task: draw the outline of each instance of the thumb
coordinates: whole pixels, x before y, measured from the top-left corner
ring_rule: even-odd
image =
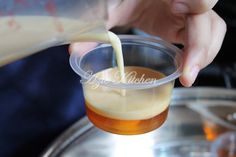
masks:
[[[172,0],[172,4],[171,2],[172,8],[171,6],[172,10],[173,13],[184,14],[196,14],[203,13],[207,11],[211,10],[218,1],[219,0]]]

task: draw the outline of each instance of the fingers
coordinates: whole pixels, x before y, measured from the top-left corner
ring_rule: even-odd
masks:
[[[192,85],[192,84],[195,80],[198,73],[201,67],[203,58],[206,58],[206,56],[208,52],[209,46],[208,44],[211,39],[211,32],[210,27],[211,29],[211,24],[209,20],[209,14],[208,12],[203,14],[197,15],[189,16],[187,20],[186,37],[185,41],[186,39],[184,54],[184,67],[182,77],[181,75],[180,80],[183,85],[188,87]]]
[[[212,33],[212,42],[209,49],[209,55],[208,60],[204,63],[207,63],[203,66],[205,66],[213,61],[213,60],[219,51],[222,45],[223,40],[226,33],[226,25],[225,21],[214,12],[212,11],[211,17],[212,21],[211,27]]]
[[[84,54],[92,49],[98,45],[98,43],[94,42],[83,42],[79,43],[74,43],[69,46],[69,51],[70,55],[72,53],[76,53],[80,55],[80,56]]]
[[[123,26],[128,25],[132,23],[138,18],[140,14],[145,8],[147,1],[141,0],[116,0],[110,1],[111,0],[107,1],[111,3],[108,4],[108,20],[106,24],[106,28],[109,29],[116,26]],[[116,3],[113,2],[115,1]]]
[[[219,0],[172,0],[172,11],[175,13],[182,13],[186,14],[187,13],[196,14],[203,13],[212,9],[217,2]]]
[[[186,40],[184,54],[184,67],[182,76],[180,78],[181,83],[186,87],[190,87],[193,83],[195,80],[197,76],[199,71],[210,63],[219,51],[220,48],[226,31],[226,26],[222,19],[213,11],[210,11],[203,14],[189,16],[187,21]]]

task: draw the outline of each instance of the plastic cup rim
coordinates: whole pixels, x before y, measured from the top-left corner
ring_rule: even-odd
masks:
[[[165,76],[166,77],[151,82],[137,83],[126,83],[106,81],[98,78],[94,79],[92,79],[93,75],[90,75],[80,67],[81,62],[86,54],[93,52],[93,51],[102,48],[109,47],[112,45],[105,43],[104,43],[85,53],[80,56],[76,53],[72,53],[69,60],[71,66],[74,71],[82,78],[81,83],[83,83],[87,81],[88,80],[93,80],[93,83],[112,88],[129,89],[144,89],[153,88],[161,85],[166,84],[178,78],[182,73],[182,61],[181,50],[175,46],[157,37],[146,37],[135,35],[118,35],[122,44],[122,41],[127,40],[136,40],[142,42],[147,42],[161,44],[161,45],[170,49],[175,52],[175,53],[178,57],[180,59],[179,63],[179,67],[177,67],[176,71],[169,75]],[[169,51],[168,53],[172,58],[172,56]]]

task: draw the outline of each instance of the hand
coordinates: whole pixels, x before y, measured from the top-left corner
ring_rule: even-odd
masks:
[[[158,36],[172,43],[179,43],[184,45],[184,63],[183,73],[180,79],[181,82],[184,86],[189,87],[193,84],[200,70],[208,65],[213,60],[220,49],[226,30],[226,24],[212,9],[215,4],[216,4],[217,0],[125,0],[115,5],[109,5],[109,18],[107,22],[107,30],[115,26],[127,26],[127,25],[141,29],[148,33]],[[79,45],[75,44],[71,47],[75,52]],[[87,46],[84,47],[86,50]]]

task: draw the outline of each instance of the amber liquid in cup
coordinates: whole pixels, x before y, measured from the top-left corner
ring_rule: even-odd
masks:
[[[103,130],[113,133],[126,135],[139,134],[145,133],[153,130],[159,127],[163,124],[166,119],[168,112],[168,108],[170,101],[171,92],[173,87],[173,82],[169,83],[156,87],[145,89],[125,89],[125,95],[121,95],[121,89],[117,89],[97,84],[94,84],[89,81],[83,84],[85,98],[87,115],[90,120],[94,125]],[[138,83],[146,81],[147,82],[157,80],[164,77],[164,75],[157,71],[146,68],[140,67],[131,66],[129,67],[125,67],[126,83]],[[118,68],[110,68],[94,74],[96,77],[107,81],[117,82],[119,79]]]

